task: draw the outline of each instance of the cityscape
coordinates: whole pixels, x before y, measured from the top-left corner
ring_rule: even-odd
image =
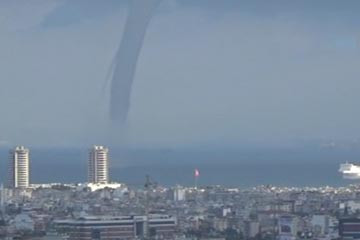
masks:
[[[135,0],[0,0],[0,240],[360,240],[360,110],[360,66],[360,0]]]
[[[87,182],[70,184],[52,183],[34,184],[30,182],[31,168],[30,149],[19,145],[9,152],[9,180],[7,186],[1,186],[1,216],[0,237],[4,239],[67,239],[71,240],[84,239],[164,239],[269,239],[339,239],[356,238],[360,236],[360,221],[357,217],[360,211],[360,185],[351,185],[344,187],[280,187],[269,185],[264,185],[251,188],[228,188],[220,185],[206,186],[198,185],[198,180],[201,176],[201,169],[194,169],[194,186],[175,186],[165,187],[154,181],[151,176],[144,176],[144,185],[140,187],[131,187],[124,183],[112,182],[109,175],[110,157],[109,147],[95,145],[89,149]]]

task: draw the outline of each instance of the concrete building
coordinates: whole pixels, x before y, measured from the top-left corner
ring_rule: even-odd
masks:
[[[29,186],[30,171],[29,160],[29,149],[28,149],[23,146],[19,146],[14,149],[15,150],[10,151],[9,177],[9,187],[14,188],[28,188]]]
[[[360,219],[358,218],[346,218],[344,219],[340,219],[339,224],[339,235],[341,238],[342,239],[360,239]]]
[[[283,215],[285,216],[280,216],[278,220],[278,227],[279,239],[282,240],[289,240],[296,239],[297,233],[297,219],[295,216],[287,215]]]
[[[88,240],[94,239],[111,240],[145,238],[147,223],[149,226],[149,236],[164,239],[173,239],[174,237],[177,222],[174,217],[166,215],[156,215],[152,216],[149,216],[149,221],[146,216],[120,216],[116,217],[112,216],[106,217],[84,217],[73,220],[63,220],[55,221],[56,228],[60,233],[64,232],[68,234],[70,240],[75,240],[79,239]]]
[[[107,148],[103,146],[98,146],[94,145],[90,150],[89,154],[88,171],[88,182],[91,183],[107,184],[109,181],[109,161],[108,152],[109,152],[108,148]]]
[[[185,201],[186,197],[186,189],[180,186],[176,186],[173,190],[173,200],[176,201]]]
[[[329,216],[327,215],[313,215],[311,221],[311,226],[312,224],[314,234],[318,236],[319,235],[325,235],[329,233]]]
[[[260,232],[260,223],[257,221],[245,221],[244,224],[244,233],[246,238],[255,238]]]
[[[35,224],[32,218],[27,214],[22,213],[15,216],[13,224],[14,225],[16,230],[24,232],[29,232],[34,231],[34,228]]]

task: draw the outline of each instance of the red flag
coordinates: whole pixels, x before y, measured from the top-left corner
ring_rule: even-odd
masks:
[[[194,172],[195,177],[199,177],[200,173],[198,169],[195,169],[195,174]]]

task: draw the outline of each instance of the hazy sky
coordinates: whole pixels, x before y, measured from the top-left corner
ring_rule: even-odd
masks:
[[[132,145],[161,147],[204,144],[234,145],[255,142],[285,144],[288,140],[335,139],[357,139],[359,135],[360,111],[360,66],[359,1],[314,0],[291,1],[269,0],[164,0],[151,22],[137,69],[128,126],[119,133],[122,137],[122,142]],[[128,5],[126,0],[1,0],[0,5],[0,145],[24,144],[36,146],[83,146],[95,143],[109,143],[109,134],[108,97],[102,90],[108,70],[121,38]]]

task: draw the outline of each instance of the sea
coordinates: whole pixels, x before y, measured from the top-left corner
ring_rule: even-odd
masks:
[[[293,187],[346,186],[350,184],[357,184],[357,181],[345,180],[338,171],[339,164],[347,161],[356,162],[360,157],[360,150],[356,149],[309,148],[277,149],[256,148],[252,149],[203,148],[199,149],[137,149],[110,149],[110,177],[112,181],[125,183],[130,186],[139,187],[143,186],[147,175],[155,182],[163,186],[172,186],[177,185],[194,186],[194,170],[198,169],[200,173],[197,184],[201,186],[220,185],[231,187],[249,188],[261,185],[268,185]],[[84,148],[31,148],[31,183],[78,183],[86,181],[87,172],[88,150]],[[9,159],[8,149],[0,149],[0,181],[6,185]]]

